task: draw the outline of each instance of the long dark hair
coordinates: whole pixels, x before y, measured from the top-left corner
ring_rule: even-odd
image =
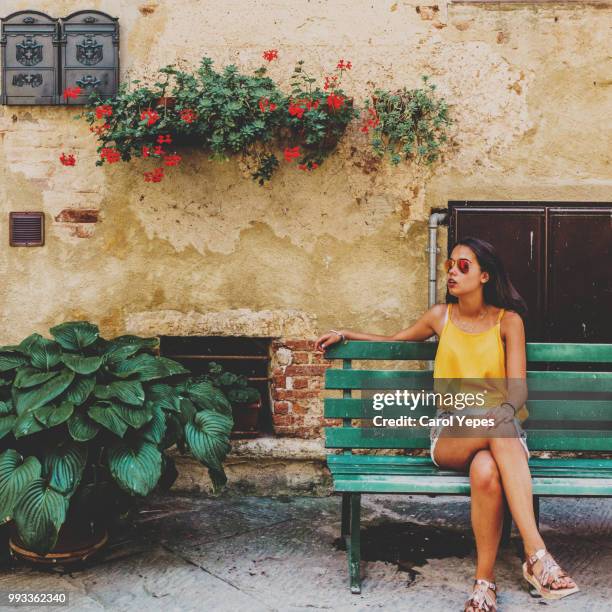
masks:
[[[490,278],[483,286],[483,298],[485,303],[517,312],[524,320],[527,316],[528,308],[525,301],[513,285],[509,277],[501,259],[495,249],[490,243],[478,238],[468,237],[456,241],[452,248],[461,245],[468,247],[474,252],[482,271],[488,272]],[[446,302],[457,303],[459,298],[450,294],[447,289]]]

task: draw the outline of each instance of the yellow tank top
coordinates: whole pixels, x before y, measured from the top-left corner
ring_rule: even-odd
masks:
[[[501,322],[505,309],[501,309],[495,325],[486,331],[474,333],[462,331],[451,321],[452,302],[447,305],[447,318],[440,336],[435,359],[433,379],[465,379],[461,384],[461,392],[468,393],[487,390],[485,408],[494,407],[506,399],[506,377],[505,350],[501,335]],[[521,422],[527,418],[528,414],[527,408],[524,404],[517,412],[517,417]],[[440,391],[439,387],[434,386],[435,391]]]

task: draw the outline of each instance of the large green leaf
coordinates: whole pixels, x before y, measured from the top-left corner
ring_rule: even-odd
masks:
[[[85,377],[79,376],[77,375],[66,391],[65,398],[76,406],[83,404],[93,392],[96,382],[95,376]]]
[[[43,555],[47,553],[55,546],[60,528],[65,521],[67,506],[67,500],[62,494],[51,488],[43,478],[36,478],[27,485],[14,508],[14,518],[20,538],[23,542],[26,548]]]
[[[180,403],[180,411],[178,415],[180,421],[183,426],[189,422],[193,420],[197,411],[195,404],[188,398],[181,398]]]
[[[29,344],[27,350],[33,367],[40,370],[48,371],[60,362],[61,354],[61,347],[54,341],[39,336]]]
[[[97,371],[103,365],[103,357],[95,356],[86,357],[78,354],[64,353],[61,358],[64,364],[70,369],[79,374],[88,375]]]
[[[16,391],[14,395],[14,402],[16,411],[18,415],[23,414],[26,410],[35,409],[50,402],[61,394],[70,384],[76,375],[71,370],[63,369],[59,375],[40,385],[27,391]]]
[[[17,368],[22,365],[26,364],[28,360],[25,356],[17,352],[13,352],[3,351],[0,355],[0,372],[6,372]]]
[[[189,373],[189,371],[176,361],[167,358],[154,356],[147,354],[139,354],[116,365],[113,371],[117,376],[124,378],[134,376],[136,380],[144,382],[176,375]]]
[[[16,422],[17,416],[12,414],[6,415],[0,415],[0,439],[4,438],[13,428]]]
[[[6,523],[12,519],[14,507],[21,494],[29,482],[40,476],[41,472],[41,465],[37,458],[33,456],[28,457],[24,460],[22,456],[13,449],[8,449],[0,455],[0,524]]]
[[[179,413],[181,409],[180,404],[181,398],[178,389],[168,384],[156,383],[147,388],[146,393],[147,401],[152,404],[160,406],[163,410]]]
[[[87,456],[87,445],[69,440],[45,455],[43,462],[43,469],[42,473],[47,479],[51,487],[63,494],[69,496],[73,494],[81,479],[86,464]]]
[[[6,415],[13,414],[13,408],[12,403],[10,400],[6,402],[4,401],[0,401],[0,415]]]
[[[145,397],[144,389],[139,381],[118,381],[105,385],[97,385],[94,390],[94,394],[98,399],[109,400],[115,398],[125,403],[133,405],[142,405],[144,401]]]
[[[112,402],[104,401],[100,401],[91,406],[88,410],[89,417],[112,432],[121,437],[123,437],[128,427],[126,423],[120,416],[116,406]]]
[[[149,350],[157,348],[160,341],[156,338],[144,338],[128,335],[115,338],[107,343],[102,352],[105,362],[110,365],[114,365],[119,363],[135,354],[141,350]]]
[[[52,404],[48,404],[34,410],[34,414],[37,420],[43,425],[48,428],[56,426],[68,420],[74,412],[74,406],[71,402],[63,401],[58,405]]]
[[[115,338],[111,341],[117,344],[128,345],[135,345],[142,349],[155,349],[159,347],[159,339],[156,337],[143,337],[132,335],[123,335]]]
[[[84,442],[91,440],[96,436],[100,428],[101,427],[86,414],[80,413],[73,413],[67,424],[69,433],[74,440]]]
[[[184,435],[183,427],[177,415],[173,413],[165,413],[166,429],[164,436],[159,446],[163,449],[167,449],[181,441]]]
[[[161,454],[156,445],[148,441],[140,440],[134,445],[129,445],[122,441],[118,441],[107,449],[108,463],[112,476],[122,489],[133,495],[146,496],[154,489],[161,475]]]
[[[34,410],[30,409],[18,416],[13,426],[13,434],[16,439],[21,438],[44,430],[44,426],[35,418]]]
[[[122,420],[135,429],[139,429],[153,418],[153,412],[151,408],[145,405],[139,407],[119,403],[115,403],[116,412]]]
[[[222,462],[230,450],[229,435],[233,426],[233,419],[223,414],[213,411],[201,411],[196,414],[192,421],[185,426],[185,435],[187,443],[193,455],[201,462],[209,468],[211,479],[215,488],[223,485],[227,480],[222,466]]]
[[[29,367],[22,367],[17,370],[14,382],[14,386],[19,389],[27,388],[39,385],[57,376],[61,372],[57,371],[51,371],[41,372],[38,369]]]
[[[166,416],[162,408],[156,405],[151,408],[152,413],[152,417],[149,423],[145,425],[141,431],[141,434],[143,438],[157,445],[161,443],[164,437],[166,430]]]
[[[194,402],[199,410],[214,410],[222,413],[228,416],[232,415],[232,408],[231,404],[222,391],[207,381],[202,381],[188,386],[187,393]]]
[[[51,328],[50,332],[61,346],[65,349],[79,351],[95,342],[99,336],[99,330],[97,326],[87,322],[82,321],[78,322],[67,322]]]

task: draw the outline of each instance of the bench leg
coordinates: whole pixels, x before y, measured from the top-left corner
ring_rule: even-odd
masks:
[[[361,557],[360,552],[360,501],[361,495],[353,492],[350,496],[350,534],[347,538],[348,542],[348,554],[350,585],[351,593],[358,594],[361,592],[360,566]]]
[[[342,493],[341,518],[341,537],[345,538],[344,537],[350,534],[350,493]]]
[[[540,527],[539,523],[540,517],[540,511],[539,496],[534,495],[533,498],[533,503],[535,519],[537,528],[538,528],[538,531]]]
[[[504,496],[504,512],[502,529],[501,540],[501,545],[504,546],[509,544],[512,525],[512,518],[507,501]]]

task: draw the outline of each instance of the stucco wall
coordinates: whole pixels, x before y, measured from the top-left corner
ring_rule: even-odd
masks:
[[[612,177],[610,162],[612,82],[611,4],[559,3],[419,6],[418,2],[344,0],[297,2],[243,0],[77,1],[1,1],[2,15],[31,7],[60,17],[78,9],[97,8],[120,18],[122,77],[149,76],[158,66],[177,61],[195,65],[203,54],[211,56],[219,66],[233,61],[246,71],[260,66],[262,49],[279,48],[280,61],[270,64],[270,75],[287,85],[295,60],[303,58],[313,73],[322,75],[342,57],[354,62],[345,86],[361,100],[376,87],[419,86],[419,74],[429,74],[452,107],[454,145],[433,171],[407,166],[374,168],[364,156],[365,136],[354,126],[337,154],[311,175],[284,167],[264,189],[242,177],[237,163],[218,164],[201,155],[188,158],[160,184],[144,184],[138,162],[95,168],[95,144],[85,124],[72,120],[76,110],[57,107],[0,107],[0,196],[2,243],[0,250],[0,336],[5,344],[68,319],[86,318],[100,324],[104,335],[146,330],[151,332],[258,333],[263,310],[268,328],[280,336],[309,337],[334,325],[387,334],[412,323],[427,306],[427,218],[432,208],[444,207],[449,199],[484,199],[609,200]],[[48,240],[43,248],[8,247],[8,211],[44,210]],[[61,166],[57,157],[63,150],[76,151],[79,163],[73,169]],[[236,309],[240,316],[223,317],[223,311]]]

